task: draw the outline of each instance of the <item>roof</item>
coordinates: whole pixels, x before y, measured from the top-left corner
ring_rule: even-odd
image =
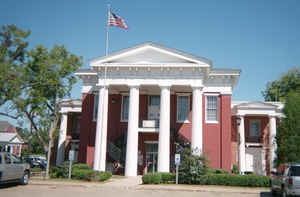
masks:
[[[212,61],[208,59],[190,54],[176,49],[166,47],[152,42],[146,42],[141,44],[115,52],[112,53],[106,56],[99,57],[89,60],[90,65],[91,64],[97,61],[104,62],[109,59],[113,57],[127,52],[132,51],[139,49],[148,47],[152,47],[158,49],[171,53],[181,56],[198,61],[203,62],[209,65],[212,65]]]
[[[8,144],[12,143],[17,144],[24,143],[22,139],[19,137],[17,133],[0,133],[0,143]]]

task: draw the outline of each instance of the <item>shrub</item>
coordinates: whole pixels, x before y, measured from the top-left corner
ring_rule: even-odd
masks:
[[[269,187],[270,185],[270,177],[266,176],[258,175],[240,175],[220,174],[205,174],[207,175],[202,175],[197,177],[192,183],[194,184],[209,185],[217,185],[236,186],[259,187]],[[189,180],[185,179],[184,179],[179,182],[189,184],[190,182]]]
[[[143,175],[142,179],[143,183],[144,184],[157,184],[164,183],[162,184],[174,183],[175,181],[176,175],[172,173],[150,173]]]
[[[108,180],[112,176],[111,172],[106,172],[92,171],[89,175],[89,176],[88,180],[91,181],[100,181],[100,182]]]
[[[92,169],[90,165],[83,163],[77,163],[72,165],[72,170],[78,170],[76,169],[87,170],[91,170]]]
[[[161,183],[167,184],[170,183],[175,183],[176,179],[176,175],[172,173],[160,173],[161,175]]]
[[[142,180],[144,185],[145,184],[157,184],[161,183],[161,173],[150,173],[143,175]]]
[[[209,174],[228,174],[228,172],[227,171],[223,169],[213,168],[209,168],[206,173]]]
[[[239,174],[239,167],[237,165],[233,165],[232,168],[232,173],[235,174]]]
[[[180,181],[181,183],[183,178],[183,182],[185,182],[189,184],[194,184],[198,178],[198,177],[207,173],[208,167],[209,166],[208,163],[207,159],[203,156],[199,156],[192,154],[192,150],[188,148],[185,148],[183,153],[181,157],[182,157],[182,161],[180,167],[179,165],[179,170],[181,179]]]
[[[103,172],[93,171],[89,165],[87,164],[79,163],[77,163],[72,165],[72,171],[71,178],[74,179],[84,180],[95,181],[104,181],[110,178],[111,178],[112,174],[109,172]],[[65,162],[62,166],[51,167],[50,172],[50,177],[53,178],[68,178],[69,164],[69,162]]]
[[[93,171],[89,169],[77,169],[73,171],[72,172],[72,176],[71,174],[72,179],[85,180],[89,180],[90,176],[91,173],[92,175]]]

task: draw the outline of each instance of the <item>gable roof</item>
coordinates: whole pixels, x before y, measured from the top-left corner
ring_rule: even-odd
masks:
[[[112,61],[117,59],[121,57],[128,56],[135,54],[141,53],[141,51],[146,50],[151,50],[154,52],[158,52],[166,56],[175,57],[179,59],[185,60],[189,62],[197,64],[207,66],[205,67],[209,67],[213,64],[212,63],[211,61],[205,58],[196,56],[180,51],[176,49],[170,48],[151,42],[146,42],[141,44],[125,49],[112,53],[106,56],[95,58],[90,60],[89,62],[91,66],[97,66],[100,64],[109,63],[113,63]]]
[[[19,144],[24,143],[22,139],[19,137],[17,133],[0,133],[0,143],[4,144],[8,144],[12,143],[15,144]]]
[[[273,109],[275,110],[279,107],[275,105],[272,105],[274,104],[258,101],[254,101],[256,102],[249,102],[243,103],[236,105],[237,108],[242,109],[268,109],[272,110]]]

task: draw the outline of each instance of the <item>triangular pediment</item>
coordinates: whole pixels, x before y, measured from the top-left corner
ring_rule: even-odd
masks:
[[[272,110],[273,109],[277,109],[277,106],[269,103],[261,102],[257,101],[259,102],[254,102],[242,103],[236,106],[237,108],[242,109],[242,108],[245,109],[268,109]]]
[[[120,65],[124,64],[128,65],[159,64],[189,64],[198,65],[202,67],[210,67],[211,63],[209,60],[188,54],[180,51],[155,44],[151,42],[148,42],[143,44],[119,51],[106,56],[93,59],[90,62],[91,66],[100,66],[104,64],[120,64]]]

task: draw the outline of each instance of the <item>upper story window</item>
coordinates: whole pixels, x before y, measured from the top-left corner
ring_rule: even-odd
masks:
[[[149,105],[152,106],[160,106],[160,96],[149,96]]]
[[[250,129],[248,130],[250,130],[249,137],[259,137],[261,133],[261,121],[259,120],[250,120],[249,125],[250,125]]]
[[[98,112],[98,108],[99,94],[94,94],[94,101],[93,116],[93,121],[96,121],[97,119]]]
[[[125,121],[124,122],[128,121],[129,104],[129,96],[122,96],[121,116],[121,121]]]
[[[218,95],[207,95],[206,98],[206,122],[217,123],[218,121]]]
[[[188,95],[178,95],[177,98],[177,122],[188,122],[189,120],[190,103],[190,96]]]

